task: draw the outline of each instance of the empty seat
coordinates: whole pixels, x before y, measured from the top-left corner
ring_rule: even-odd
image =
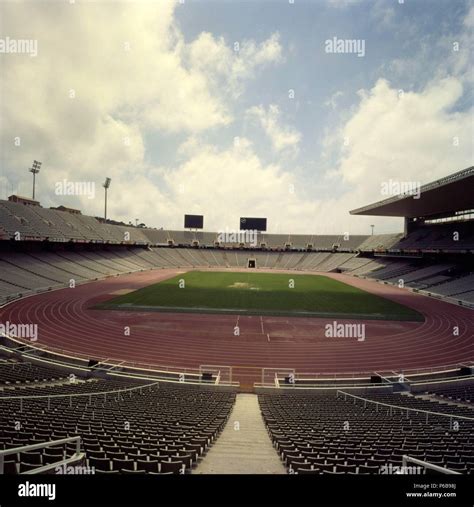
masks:
[[[100,458],[92,457],[90,458],[89,459],[89,465],[93,467],[97,470],[100,470],[107,471],[111,469],[109,459],[105,458]]]
[[[151,461],[143,460],[137,460],[137,467],[138,469],[142,469],[147,472],[159,472],[159,462],[156,460],[149,460]]]
[[[185,466],[183,462],[179,461],[161,461],[160,464],[160,472],[171,472],[176,474],[183,473],[184,471]]]

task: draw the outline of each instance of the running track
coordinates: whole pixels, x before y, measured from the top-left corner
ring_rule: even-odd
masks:
[[[125,289],[136,289],[175,275],[183,271],[164,269],[120,276],[78,286],[74,289],[66,289],[40,294],[11,303],[0,310],[0,322],[37,323],[39,331],[38,344],[85,355],[91,358],[110,359],[176,368],[198,368],[203,364],[228,365],[233,367],[233,378],[245,384],[261,380],[261,367],[289,368],[308,373],[342,373],[384,371],[434,367],[470,361],[474,358],[474,311],[372,281],[335,274],[324,274],[372,293],[383,296],[416,309],[425,316],[425,322],[366,321],[366,340],[361,342],[351,338],[325,338],[324,325],[336,319],[243,316],[102,310],[89,309],[94,305],[114,297],[116,292]],[[234,336],[234,327],[238,320],[241,336]],[[130,326],[131,336],[124,336],[124,326]],[[459,336],[452,334],[455,326],[459,326]]]

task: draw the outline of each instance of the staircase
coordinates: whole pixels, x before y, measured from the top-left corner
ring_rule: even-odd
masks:
[[[193,473],[198,474],[286,474],[286,470],[273,447],[262,418],[258,402],[258,397],[254,394],[239,393],[236,398],[236,402],[225,427],[219,438],[199,464]]]

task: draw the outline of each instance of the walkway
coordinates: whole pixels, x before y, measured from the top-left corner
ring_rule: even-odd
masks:
[[[285,474],[286,470],[272,444],[264,424],[259,407],[257,395],[241,393],[236,396],[236,402],[224,430],[193,473],[202,474]]]

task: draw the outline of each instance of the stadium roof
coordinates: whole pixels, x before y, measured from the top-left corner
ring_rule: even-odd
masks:
[[[402,217],[413,218],[453,214],[460,211],[474,209],[474,165],[461,171],[422,186],[419,190],[419,199],[412,193],[406,192],[372,204],[350,211],[351,215],[369,215]]]

